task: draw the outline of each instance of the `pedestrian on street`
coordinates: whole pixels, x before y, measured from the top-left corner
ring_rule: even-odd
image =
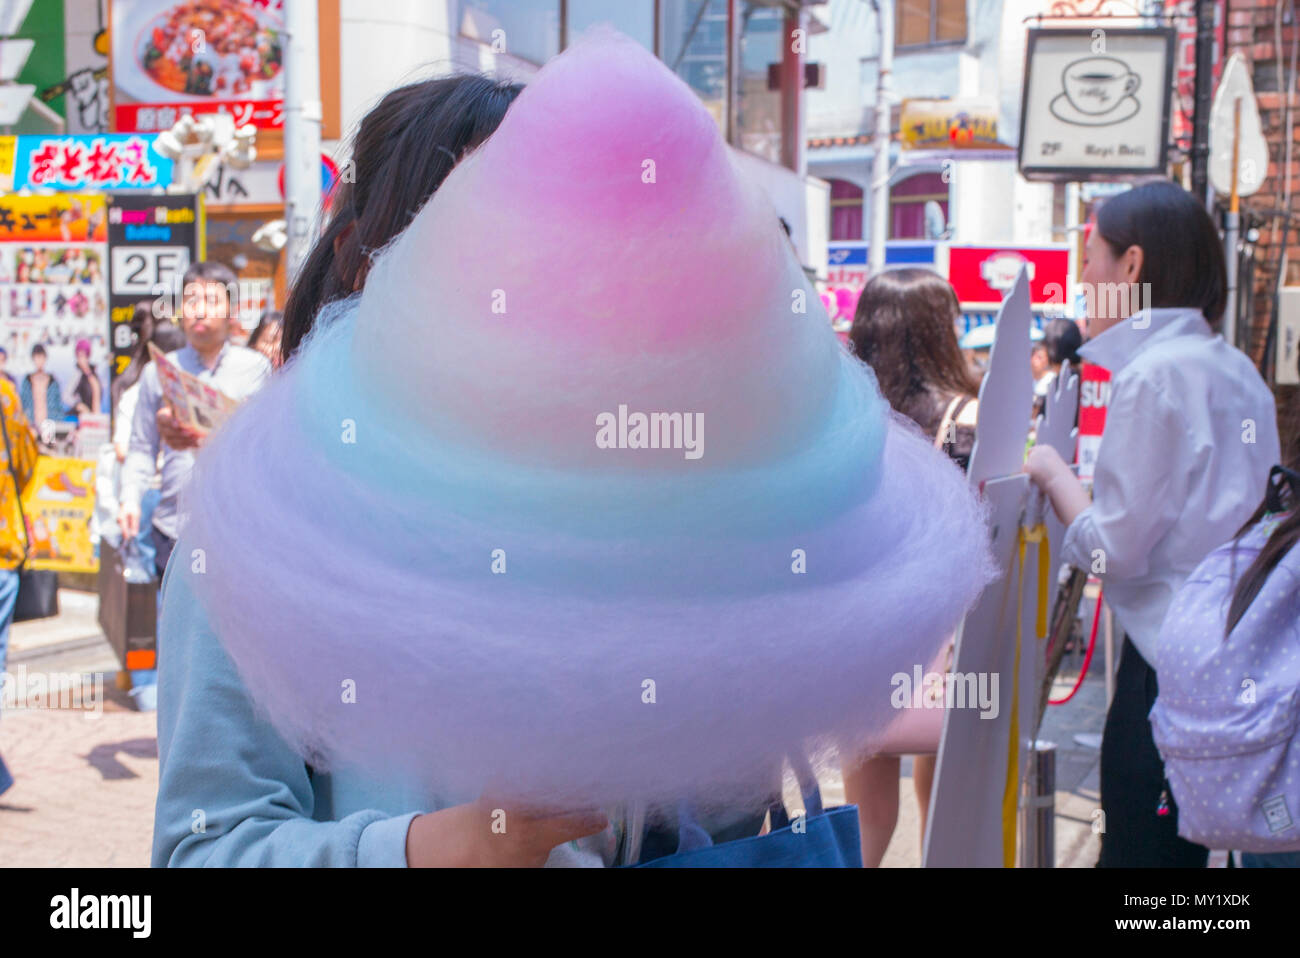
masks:
[[[13,519],[19,514],[14,503],[27,487],[34,473],[38,450],[15,389],[8,379],[0,379],[0,427],[3,431],[4,446],[0,451],[6,459],[0,476],[0,675],[5,674],[9,634],[19,588],[19,569],[24,561],[27,547],[27,531],[18,529]],[[0,795],[13,784],[12,775],[0,755]]]
[[[1082,279],[1091,301],[1088,342],[1079,350],[1082,358],[1110,370],[1113,377],[1105,431],[1098,452],[1092,498],[1052,446],[1035,445],[1024,469],[1048,497],[1067,530],[1061,552],[1064,560],[1101,578],[1107,599],[1125,633],[1114,696],[1107,715],[1101,754],[1101,867],[1205,867],[1209,850],[1177,836],[1177,806],[1169,792],[1148,717],[1158,692],[1153,647],[1172,597],[1206,553],[1231,537],[1252,514],[1279,451],[1274,398],[1249,359],[1215,332],[1226,303],[1226,265],[1217,230],[1203,206],[1177,184],[1160,180],[1120,194],[1103,204],[1087,242]]]
[[[203,442],[197,431],[174,430],[164,442],[158,416],[166,403],[156,363],[150,363],[141,374],[127,457],[123,465],[118,520],[124,542],[145,533],[154,548],[156,575],[162,577],[180,528],[179,498],[193,468],[194,452]],[[271,373],[271,366],[262,354],[228,342],[228,320],[236,278],[229,268],[212,260],[192,264],[183,275],[182,328],[187,345],[167,355],[178,367],[238,402],[260,389]],[[152,707],[153,670],[142,670],[133,676],[137,705],[144,710]],[[159,496],[148,531],[141,528],[142,503],[156,477],[160,477]]]
[[[955,333],[960,307],[953,287],[935,271],[919,268],[900,268],[883,272],[870,280],[860,296],[849,336],[855,354],[874,369],[882,392],[893,408],[915,422],[962,470],[967,470],[974,444],[980,382],[963,356]],[[843,768],[846,800],[858,806],[864,867],[879,867],[896,827],[899,809],[900,746],[903,738],[911,739],[910,748],[926,735],[901,734],[896,742],[882,743],[881,752],[855,766],[847,761]],[[920,811],[920,841],[924,841],[936,760],[934,753],[912,755],[912,778]],[[907,709],[902,720],[937,718],[943,713]],[[933,747],[937,749],[939,728],[933,728]]]

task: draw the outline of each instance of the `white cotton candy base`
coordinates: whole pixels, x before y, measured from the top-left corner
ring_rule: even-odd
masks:
[[[202,575],[185,570],[255,702],[290,744],[323,770],[339,762],[461,802],[488,791],[557,810],[638,801],[651,805],[743,806],[768,801],[783,756],[796,751],[826,761],[835,742],[850,747],[870,741],[894,719],[891,676],[929,665],[989,576],[984,518],[962,474],[904,419],[891,415],[872,446],[875,466],[856,487],[835,474],[833,431],[803,480],[807,495],[792,495],[791,472],[763,502],[761,480],[721,473],[688,487],[725,505],[728,485],[744,491],[732,515],[718,504],[681,523],[694,506],[661,491],[642,509],[634,497],[593,496],[616,514],[608,523],[573,513],[574,499],[559,492],[590,477],[535,476],[529,487],[556,498],[553,515],[536,502],[459,500],[438,462],[454,455],[420,448],[403,460],[397,447],[415,440],[391,422],[353,421],[370,446],[330,435],[340,409],[367,407],[341,380],[337,408],[308,388],[312,369],[349,354],[347,316],[240,412],[199,458],[183,548],[205,550]],[[846,388],[880,399],[868,370],[846,364]]]

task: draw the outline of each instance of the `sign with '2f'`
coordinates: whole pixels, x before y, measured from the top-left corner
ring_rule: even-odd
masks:
[[[1132,29],[1039,29],[1029,30],[1020,137],[1020,170],[1029,179],[1083,180],[1147,173],[1164,173],[1169,125],[1175,31],[1164,28]]]
[[[109,273],[111,344],[114,356],[112,374],[119,375],[128,365],[135,346],[131,325],[137,306],[145,302],[156,319],[169,318],[179,297],[181,280],[188,266],[200,257],[202,208],[195,195],[143,196],[115,195],[108,213]]]

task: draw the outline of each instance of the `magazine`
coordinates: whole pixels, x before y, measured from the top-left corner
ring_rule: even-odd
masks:
[[[152,359],[158,370],[159,381],[165,398],[173,408],[178,421],[206,435],[220,427],[233,413],[238,404],[224,393],[181,369],[167,356],[150,343],[149,348]]]

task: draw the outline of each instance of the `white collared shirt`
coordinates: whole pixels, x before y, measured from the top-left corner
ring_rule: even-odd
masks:
[[[1147,663],[1154,663],[1154,645],[1164,614],[1177,590],[1209,551],[1231,539],[1263,499],[1269,470],[1280,460],[1274,397],[1248,358],[1213,332],[1199,310],[1182,308],[1145,309],[1100,334],[1081,348],[1081,356],[1112,371],[1110,398],[1094,476],[1093,503],[1075,518],[1064,536],[1063,559],[1102,578],[1106,601]]]

